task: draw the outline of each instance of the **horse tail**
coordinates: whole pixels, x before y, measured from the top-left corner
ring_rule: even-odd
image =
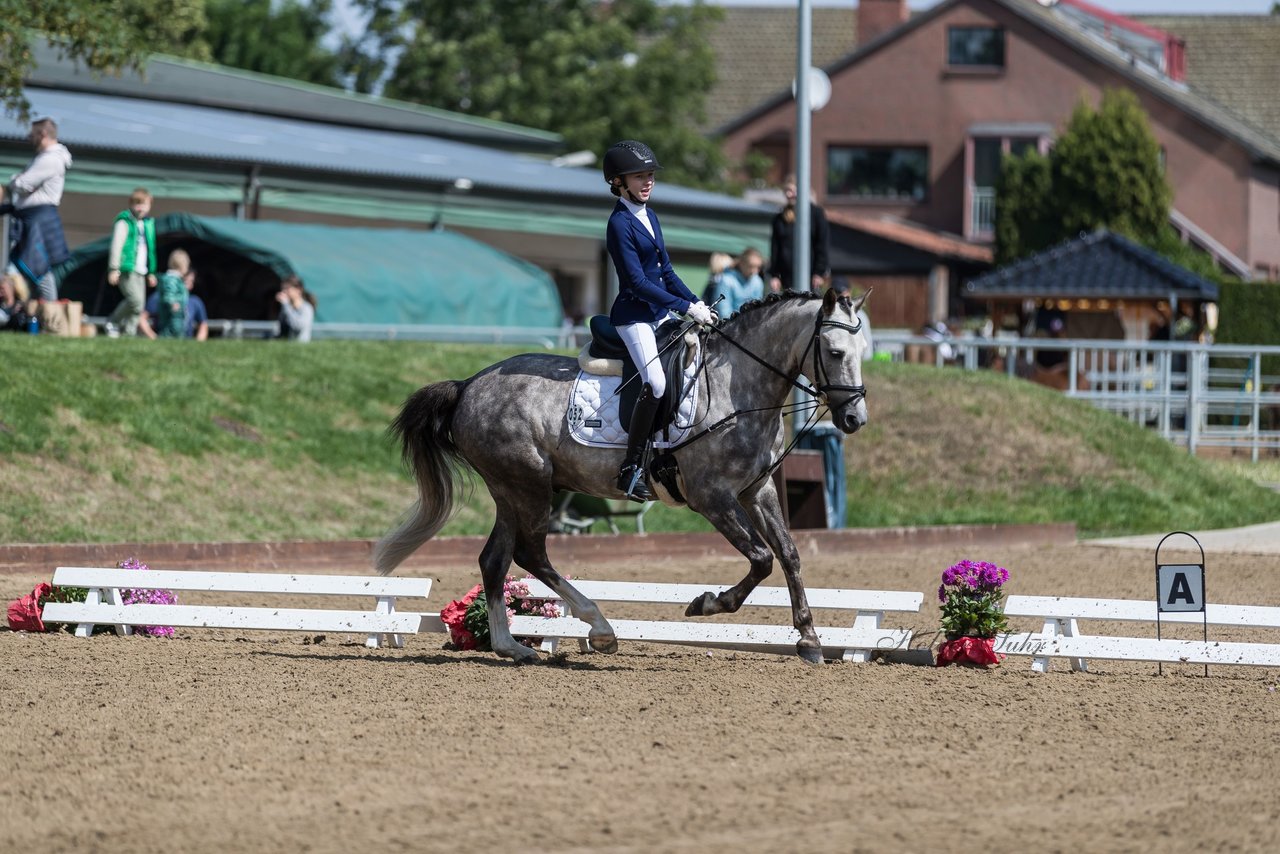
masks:
[[[424,543],[438,533],[453,514],[455,475],[465,463],[452,438],[452,418],[466,383],[459,381],[446,381],[424,386],[409,397],[387,432],[400,439],[404,462],[412,469],[418,485],[418,498],[397,527],[382,537],[375,545],[373,551],[374,568],[379,575],[387,575]]]

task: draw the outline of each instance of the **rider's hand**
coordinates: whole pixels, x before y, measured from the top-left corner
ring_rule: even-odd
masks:
[[[690,305],[689,309],[686,311],[686,315],[700,325],[708,325],[712,323],[713,315],[711,311],[702,301]]]

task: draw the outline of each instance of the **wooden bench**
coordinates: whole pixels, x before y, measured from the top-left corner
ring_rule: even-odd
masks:
[[[1120,621],[1151,624],[1154,635],[1157,609],[1154,601],[1010,595],[1003,609],[1007,617],[1030,617],[1044,620],[1041,631],[1003,635],[997,640],[996,651],[1006,654],[1031,656],[1033,670],[1047,672],[1052,657],[1068,657],[1072,671],[1087,671],[1087,659],[1138,660],[1170,663],[1280,665],[1280,644],[1240,643],[1085,635],[1080,632],[1078,620]],[[1160,615],[1160,623],[1262,628],[1280,628],[1280,607],[1211,604],[1206,604],[1206,612],[1167,612]]]
[[[393,646],[403,647],[403,634],[418,633],[422,614],[396,611],[396,599],[404,597],[426,598],[430,593],[431,579],[395,577],[313,575],[155,570],[130,570],[111,568],[57,567],[52,581],[55,586],[88,588],[85,603],[46,603],[41,618],[46,622],[77,623],[76,636],[88,638],[96,624],[114,625],[118,634],[132,634],[132,626],[145,625],[204,628],[322,632],[327,631],[366,634],[366,647],[382,646],[383,635],[389,635]],[[193,592],[353,596],[373,596],[376,602],[372,611],[195,605],[123,604],[121,589],[152,589]]]
[[[885,612],[918,612],[923,602],[923,593],[913,592],[810,588],[805,591],[811,609],[854,611],[851,627],[817,627],[826,658],[866,663],[877,650],[907,650],[913,633],[908,629],[891,629],[883,626]],[[657,620],[609,620],[620,640],[625,640],[786,654],[793,653],[801,636],[791,625],[722,623]],[[684,606],[707,591],[720,593],[730,585],[679,584],[574,580],[573,585],[593,601]],[[589,625],[566,614],[564,606],[560,605],[561,617],[516,616],[512,622],[512,633],[518,637],[543,637],[543,651],[555,650],[557,638],[576,638],[585,652]],[[785,587],[759,587],[748,597],[743,606],[790,608],[790,594]],[[528,578],[529,598],[556,600],[555,593],[539,582]]]

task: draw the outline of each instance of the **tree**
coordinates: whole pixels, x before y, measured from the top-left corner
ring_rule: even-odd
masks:
[[[1002,261],[1012,260],[1101,226],[1151,246],[1165,240],[1173,192],[1162,170],[1160,146],[1152,133],[1136,96],[1126,90],[1107,90],[1097,111],[1082,102],[1076,109],[1063,134],[1048,157],[1047,167],[1033,161],[1038,155],[1006,159],[997,194],[997,257]]]
[[[214,61],[227,66],[330,86],[342,86],[340,61],[337,53],[323,46],[322,41],[331,28],[332,0],[314,0],[305,4],[297,0],[206,0],[207,29],[206,36]]]
[[[30,105],[23,93],[23,84],[35,65],[31,48],[36,39],[48,38],[63,53],[95,71],[117,73],[124,68],[141,68],[148,53],[160,46],[169,47],[184,55],[200,55],[202,48],[200,37],[204,27],[203,0],[0,0],[0,96],[7,114],[16,114],[23,122],[28,118]]]
[[[1023,157],[1005,157],[996,185],[996,264],[1005,264],[1028,254],[1052,243],[1052,216],[1049,207],[1053,197],[1051,190],[1051,167],[1049,159],[1030,149]]]
[[[359,90],[368,91],[385,76],[384,94],[421,104],[561,133],[571,150],[588,149],[598,154],[618,139],[637,138],[651,143],[665,168],[664,179],[703,186],[721,182],[724,164],[718,146],[696,129],[704,116],[704,98],[714,81],[716,59],[707,39],[707,28],[723,13],[698,1],[691,5],[666,5],[650,0],[522,0],[356,0],[370,16],[364,37],[346,46],[347,69]]]

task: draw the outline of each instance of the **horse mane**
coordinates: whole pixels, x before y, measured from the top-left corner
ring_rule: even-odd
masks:
[[[822,294],[806,291],[802,292],[790,290],[767,294],[763,299],[746,301],[739,309],[724,322],[742,330],[752,328],[758,324],[763,317],[771,312],[761,310],[778,304],[795,300],[819,300],[823,298]]]

